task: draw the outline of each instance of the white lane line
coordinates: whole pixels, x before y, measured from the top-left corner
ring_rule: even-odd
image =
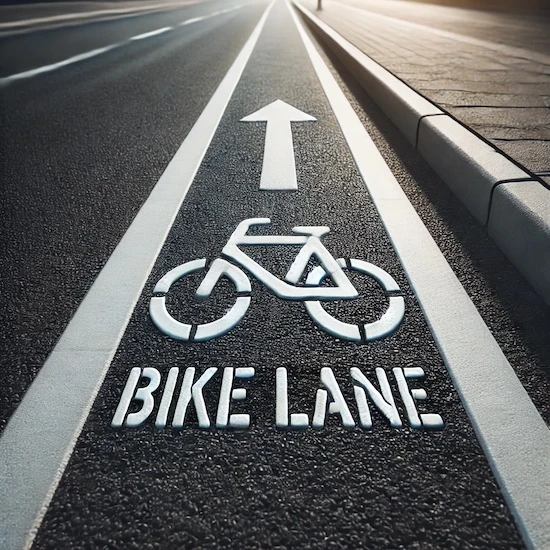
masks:
[[[131,41],[140,40],[144,39],[164,33],[173,29],[173,27],[165,27],[155,30],[151,31],[138,35],[134,36],[129,39]]]
[[[202,17],[197,17],[186,20],[180,23],[179,22],[179,26],[184,26],[198,22],[199,22],[205,19],[210,16],[200,16]]]
[[[550,432],[491,333],[400,186],[304,29],[296,14],[285,0],[300,33],[312,63],[371,197],[402,264],[408,279],[427,320],[440,352],[505,498],[513,513],[526,543],[533,548],[550,548]]]
[[[145,6],[119,9],[100,10],[78,13],[61,14],[17,21],[4,22],[0,23],[0,30],[8,29],[8,30],[37,25],[52,23],[59,23],[76,21],[106,16],[112,16],[118,18],[125,15],[134,16],[142,15],[146,12],[154,13],[172,8],[183,8],[199,2],[200,0],[185,2],[173,2],[150,4]],[[33,31],[38,29],[33,28],[28,31]]]
[[[237,5],[232,7],[221,10],[216,11],[208,15],[204,16],[197,17],[186,20],[180,23],[179,26],[185,26],[191,24],[214,17],[219,15],[226,14],[241,8],[243,5]]]
[[[102,54],[112,50],[120,46],[122,44],[114,44],[77,55],[62,61],[51,64],[5,77],[0,78],[0,85],[6,83],[35,76],[44,73],[56,70],[65,66],[73,64]]]
[[[412,29],[422,31],[423,34],[429,34],[448,39],[492,50],[505,55],[525,59],[550,66],[550,56],[540,53],[525,49],[480,39],[457,33],[440,29],[426,25],[412,22],[387,15],[382,14],[354,6],[349,5],[342,2],[338,2],[338,6],[352,11],[359,12],[371,19],[393,24],[404,29]]]
[[[31,544],[61,477],[96,396],[154,263],[206,152],[238,82],[255,46],[272,6],[271,2],[231,67],[95,281],[49,357],[0,436],[0,548],[28,548]]]
[[[0,78],[0,86],[15,81],[32,77],[41,74],[53,71],[58,69],[102,54],[128,44],[133,41],[145,39],[162,34],[175,28],[173,27],[165,27],[160,29],[137,35],[132,37],[123,42],[110,45],[77,55],[59,62]],[[237,6],[214,12],[208,15],[187,20],[179,24],[179,26],[184,26],[216,16],[231,12],[242,7],[241,4]]]

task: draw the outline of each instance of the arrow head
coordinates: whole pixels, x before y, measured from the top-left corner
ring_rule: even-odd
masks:
[[[290,122],[313,121],[317,119],[280,100],[277,100],[262,108],[250,115],[241,119],[241,121],[248,122],[279,120],[285,120]]]

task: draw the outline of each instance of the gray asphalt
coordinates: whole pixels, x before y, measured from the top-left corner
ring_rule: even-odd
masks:
[[[426,323],[351,158],[337,124],[284,7],[276,4],[150,277],[36,539],[35,548],[327,547],[342,548],[521,548],[522,542],[438,353]],[[253,29],[265,4],[256,4],[148,42],[137,43],[88,62],[1,89],[4,197],[2,227],[2,363],[1,409],[5,424],[88,288]],[[197,258],[215,259],[236,225],[247,217],[271,216],[274,234],[287,234],[294,225],[328,225],[332,230],[323,242],[336,257],[365,259],[387,270],[398,282],[407,300],[405,324],[390,338],[362,345],[339,341],[314,326],[301,304],[278,300],[256,281],[252,283],[252,304],[244,320],[227,335],[207,343],[184,344],[163,336],[153,325],[146,310],[156,281],[175,265]],[[343,70],[333,69],[350,101],[510,360],[544,418],[550,421],[547,330],[550,325],[548,311],[449,192]],[[114,430],[109,426],[130,370],[135,366],[157,368],[165,377],[171,367],[254,367],[257,375],[247,383],[248,399],[231,410],[251,414],[251,428],[244,431],[199,430],[192,412],[184,429],[155,430],[151,417],[141,428]],[[332,367],[357,422],[349,370],[354,365],[371,378],[376,368],[423,366],[428,398],[421,411],[439,413],[446,422],[442,431],[392,430],[382,416],[373,412],[373,430],[343,430],[335,414],[323,430],[285,431],[275,430],[275,367],[287,367],[292,411],[312,414],[321,367]],[[265,126],[238,121],[278,98],[318,118],[316,123],[293,125],[299,191],[288,193],[259,191]],[[213,318],[233,302],[227,286],[220,288],[215,301],[189,307],[191,288],[180,285],[181,298],[169,303],[176,315],[198,322]],[[377,318],[382,295],[377,300],[333,305],[344,318]],[[282,276],[293,254],[274,250],[261,263]],[[209,416],[215,417],[221,382],[220,372],[204,390]],[[353,279],[365,293],[374,292],[363,279]]]
[[[184,21],[239,4],[235,1],[212,0],[205,2],[200,2],[181,8],[154,13],[113,18],[108,20],[89,20],[76,25],[72,24],[55,28],[38,29],[15,34],[7,33],[0,33],[0,78],[59,62],[74,56],[107,46],[123,43],[132,37],[169,26],[175,26]]]
[[[88,61],[0,88],[0,177],[3,186],[2,217],[0,223],[1,261],[4,276],[1,291],[2,365],[5,381],[0,390],[0,427],[4,426],[100,270],[235,58],[259,16],[261,5],[255,5],[244,11],[238,11],[183,28],[169,37],[160,35],[147,41],[140,41]],[[185,55],[192,48],[193,56]]]

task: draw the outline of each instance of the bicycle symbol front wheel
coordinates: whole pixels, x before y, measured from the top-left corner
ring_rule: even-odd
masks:
[[[206,268],[207,259],[203,258],[188,262],[176,267],[164,275],[155,286],[153,292],[163,296],[152,296],[149,306],[150,317],[159,330],[174,339],[195,342],[207,341],[218,337],[228,332],[238,324],[245,315],[251,300],[250,296],[238,296],[235,303],[223,317],[209,323],[195,325],[181,322],[174,318],[167,310],[165,300],[172,284],[185,276]],[[222,259],[217,259],[212,265],[212,269],[216,263],[223,264],[223,272],[234,285],[238,293],[250,293],[251,288],[249,279],[242,270]]]
[[[387,272],[373,264],[361,260],[353,259],[349,260],[349,269],[346,260],[341,258],[337,260],[341,268],[345,270],[350,269],[365,274],[377,281],[386,294],[392,293],[389,297],[389,306],[381,318],[374,322],[363,324],[352,324],[343,322],[330,315],[323,307],[320,301],[305,301],[306,310],[317,326],[326,332],[338,338],[350,341],[371,341],[380,339],[393,333],[400,325],[404,317],[405,305],[403,296],[395,295],[400,289],[397,283]],[[328,275],[321,265],[310,272],[306,281],[307,285],[319,286]]]

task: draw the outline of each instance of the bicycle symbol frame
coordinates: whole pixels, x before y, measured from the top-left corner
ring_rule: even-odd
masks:
[[[203,258],[187,262],[172,269],[161,278],[155,286],[149,306],[150,317],[160,331],[176,340],[202,342],[219,337],[233,329],[244,317],[251,301],[251,285],[248,276],[240,267],[260,281],[280,299],[304,302],[307,312],[317,326],[337,338],[358,342],[365,342],[380,339],[393,333],[402,322],[405,310],[404,299],[396,282],[386,271],[370,263],[355,259],[335,259],[320,240],[331,230],[325,226],[297,226],[292,229],[293,235],[247,235],[251,226],[272,224],[270,218],[253,218],[241,221],[222,250],[222,257],[213,261],[195,294],[199,300],[208,298],[221,277],[225,276],[234,284],[237,295],[235,303],[223,317],[212,322],[194,326],[177,320],[167,310],[165,301],[166,295],[174,283],[185,276],[206,268],[207,259]],[[331,315],[322,307],[321,302],[358,299],[360,295],[343,270],[354,270],[373,278],[388,296],[389,306],[379,320],[364,324],[354,324],[342,322]],[[272,274],[241,250],[239,246],[282,246],[292,245],[301,247],[283,280]],[[301,279],[312,255],[319,259],[319,265],[308,274],[304,286],[296,286]],[[331,276],[334,286],[320,286],[327,276]]]

